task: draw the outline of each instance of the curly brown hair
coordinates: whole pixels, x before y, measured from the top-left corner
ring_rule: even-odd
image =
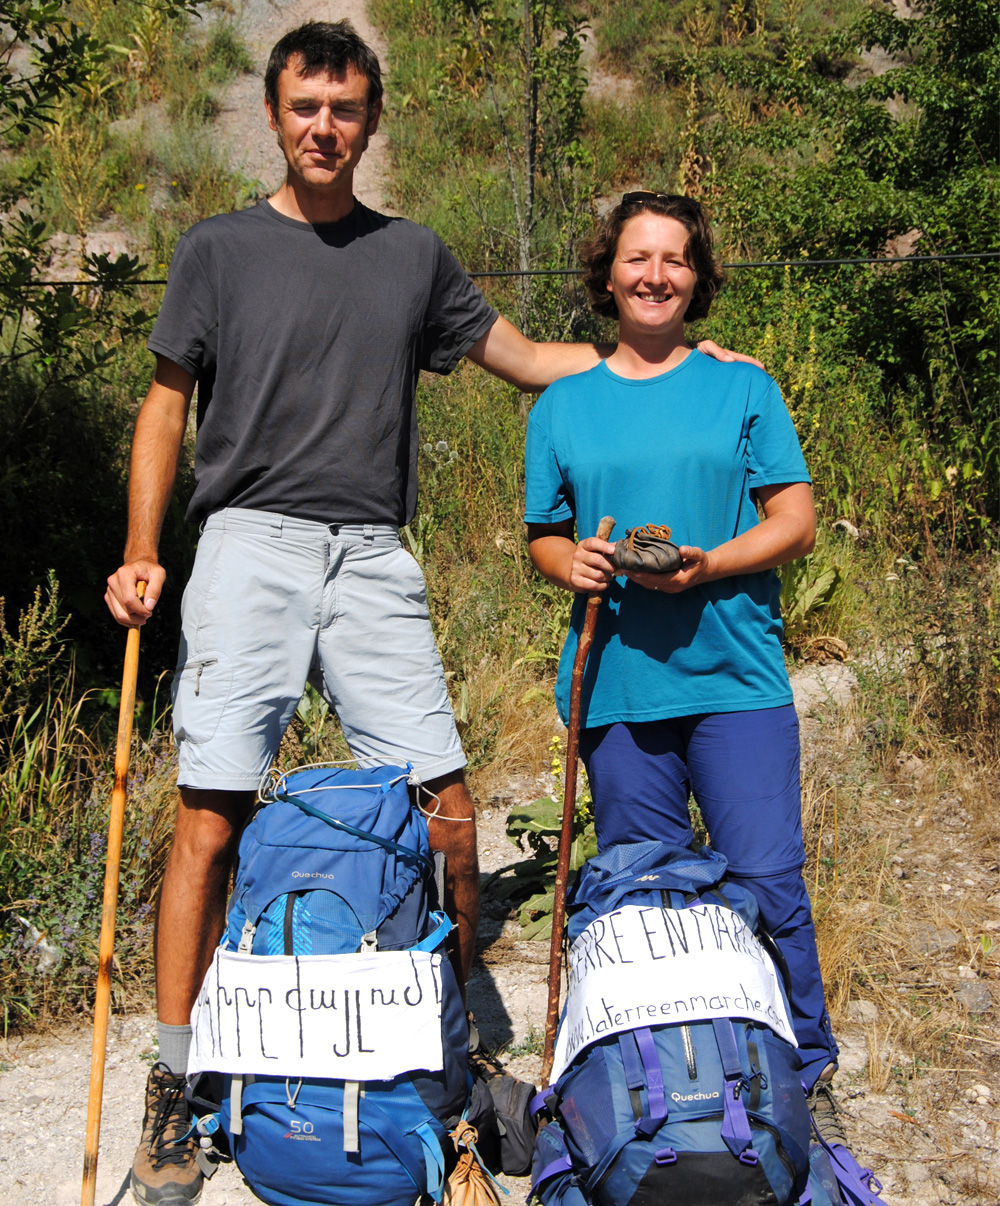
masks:
[[[627,222],[644,211],[677,220],[688,230],[688,237],[685,249],[685,259],[695,274],[696,280],[692,301],[684,315],[684,322],[692,322],[707,317],[712,303],[723,284],[724,277],[713,255],[712,235],[707,216],[699,202],[685,196],[639,192],[625,194],[621,202],[610,210],[599,223],[591,238],[580,246],[579,251],[584,270],[584,282],[594,312],[613,319],[619,318],[618,306],[607,286],[621,234]]]

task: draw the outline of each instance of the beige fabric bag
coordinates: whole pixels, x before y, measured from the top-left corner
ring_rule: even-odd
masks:
[[[500,1206],[500,1200],[494,1180],[481,1163],[475,1150],[478,1135],[475,1127],[463,1120],[450,1134],[460,1158],[445,1185],[441,1206]]]

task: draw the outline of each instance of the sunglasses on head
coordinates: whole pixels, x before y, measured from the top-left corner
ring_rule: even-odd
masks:
[[[677,194],[665,194],[648,191],[636,191],[623,194],[621,204],[642,204],[657,201],[667,203],[688,200],[685,196]]]

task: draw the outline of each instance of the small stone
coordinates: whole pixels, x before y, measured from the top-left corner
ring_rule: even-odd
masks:
[[[980,1084],[975,1086],[969,1091],[975,1094],[977,1101],[981,1104],[988,1104],[991,1100],[991,1089],[985,1085]]]
[[[946,883],[942,883],[939,887],[943,893],[948,893],[952,891],[952,886]]]
[[[903,752],[896,756],[896,765],[901,776],[915,780],[922,778],[926,772],[926,768],[922,759],[912,753]]]
[[[24,1106],[30,1108],[34,1108],[42,1104],[45,1099],[38,1095],[31,1095],[24,1100]]]
[[[918,952],[922,955],[934,955],[941,954],[955,947],[959,940],[959,933],[947,927],[939,927],[926,923],[916,927],[914,935],[914,944]]]
[[[992,995],[987,985],[978,979],[974,981],[963,981],[955,991],[956,1000],[967,1008],[970,1014],[981,1015],[989,1011],[994,1003]]]
[[[974,970],[969,965],[959,965],[958,970],[959,978],[963,980],[977,980],[978,978]]]
[[[861,1025],[870,1025],[876,1023],[879,1017],[878,1007],[872,1002],[864,1000],[852,1000],[848,1006],[847,1014],[849,1021]]]

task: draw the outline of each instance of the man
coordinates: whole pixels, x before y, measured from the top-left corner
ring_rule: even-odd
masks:
[[[478,869],[473,804],[464,783],[462,753],[429,620],[419,566],[399,545],[398,528],[412,517],[416,502],[415,385],[421,368],[447,374],[463,356],[528,391],[598,362],[595,346],[531,343],[492,309],[432,231],[372,212],[353,199],[353,174],[382,113],[379,60],[346,22],[308,24],[283,36],[272,52],[265,78],[266,113],[287,162],[286,181],[273,197],[252,209],[199,222],[177,244],[163,306],[148,345],[157,359],[153,382],[137,419],[132,452],[128,536],[123,565],[108,580],[106,602],[118,623],[135,627],[150,619],[165,582],[156,552],[194,390],[198,386],[197,483],[187,516],[203,525],[197,558],[182,604],[183,634],[173,697],[180,794],[175,835],[163,881],[155,938],[160,1058],[149,1079],[145,1126],[130,1178],[136,1199],[147,1206],[176,1206],[197,1200],[203,1179],[188,1124],[182,1089],[190,1036],[190,1011],[223,926],[228,876],[240,828],[309,676],[333,703],[354,755],[370,762],[413,764],[413,778],[441,800],[429,827],[431,844],[447,856],[446,907],[458,926],[456,969],[463,984],[471,968],[478,916]]]

